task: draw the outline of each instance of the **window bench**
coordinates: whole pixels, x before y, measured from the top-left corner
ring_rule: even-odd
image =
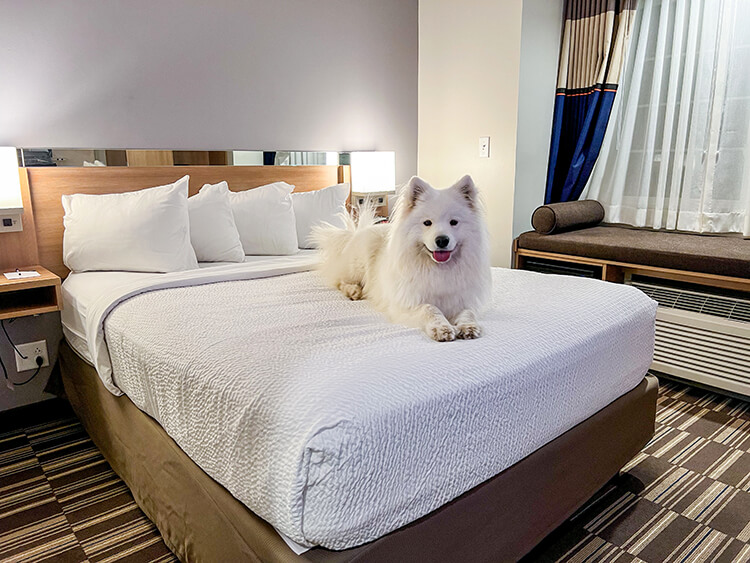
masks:
[[[599,268],[601,279],[616,282],[623,282],[628,273],[742,291],[750,291],[750,240],[732,236],[711,236],[646,230],[615,226],[597,226],[580,230],[548,235],[542,235],[532,231],[521,234],[514,242],[514,267],[526,269],[529,261],[539,260],[551,264],[582,264]]]
[[[631,284],[659,302],[656,319],[653,370],[695,384],[750,398],[750,241],[739,237],[707,236],[643,230],[611,226],[598,226],[565,233],[542,235],[535,232],[522,233],[514,242],[514,268],[591,277],[613,282]]]

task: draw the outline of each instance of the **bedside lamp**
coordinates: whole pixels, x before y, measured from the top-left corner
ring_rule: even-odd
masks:
[[[368,202],[387,215],[388,195],[395,193],[395,153],[391,151],[362,151],[350,153],[352,196],[352,202],[359,207]]]
[[[7,232],[22,231],[22,225],[21,216],[23,212],[23,204],[22,200],[16,149],[12,147],[0,147],[0,233]]]

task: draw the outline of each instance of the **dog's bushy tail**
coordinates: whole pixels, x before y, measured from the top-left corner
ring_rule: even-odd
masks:
[[[343,220],[344,228],[325,222],[313,227],[310,238],[315,247],[319,249],[322,261],[326,262],[329,258],[340,256],[357,231],[372,225],[376,222],[376,210],[374,206],[365,205],[353,214],[343,212],[338,215]]]

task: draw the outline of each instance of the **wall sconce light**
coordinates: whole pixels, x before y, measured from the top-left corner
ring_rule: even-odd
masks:
[[[357,208],[368,203],[376,208],[381,215],[388,215],[388,196],[395,193],[395,153],[391,151],[361,151],[351,152],[350,158],[352,193],[352,201]]]
[[[22,231],[22,220],[23,206],[16,149],[12,147],[0,147],[0,233]]]

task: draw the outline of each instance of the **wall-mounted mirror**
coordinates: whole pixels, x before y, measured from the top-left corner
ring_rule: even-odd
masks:
[[[51,166],[148,166],[243,165],[345,165],[350,163],[350,152],[300,151],[258,151],[239,150],[217,151],[155,150],[107,149],[22,148],[18,149],[19,165],[28,167]]]

